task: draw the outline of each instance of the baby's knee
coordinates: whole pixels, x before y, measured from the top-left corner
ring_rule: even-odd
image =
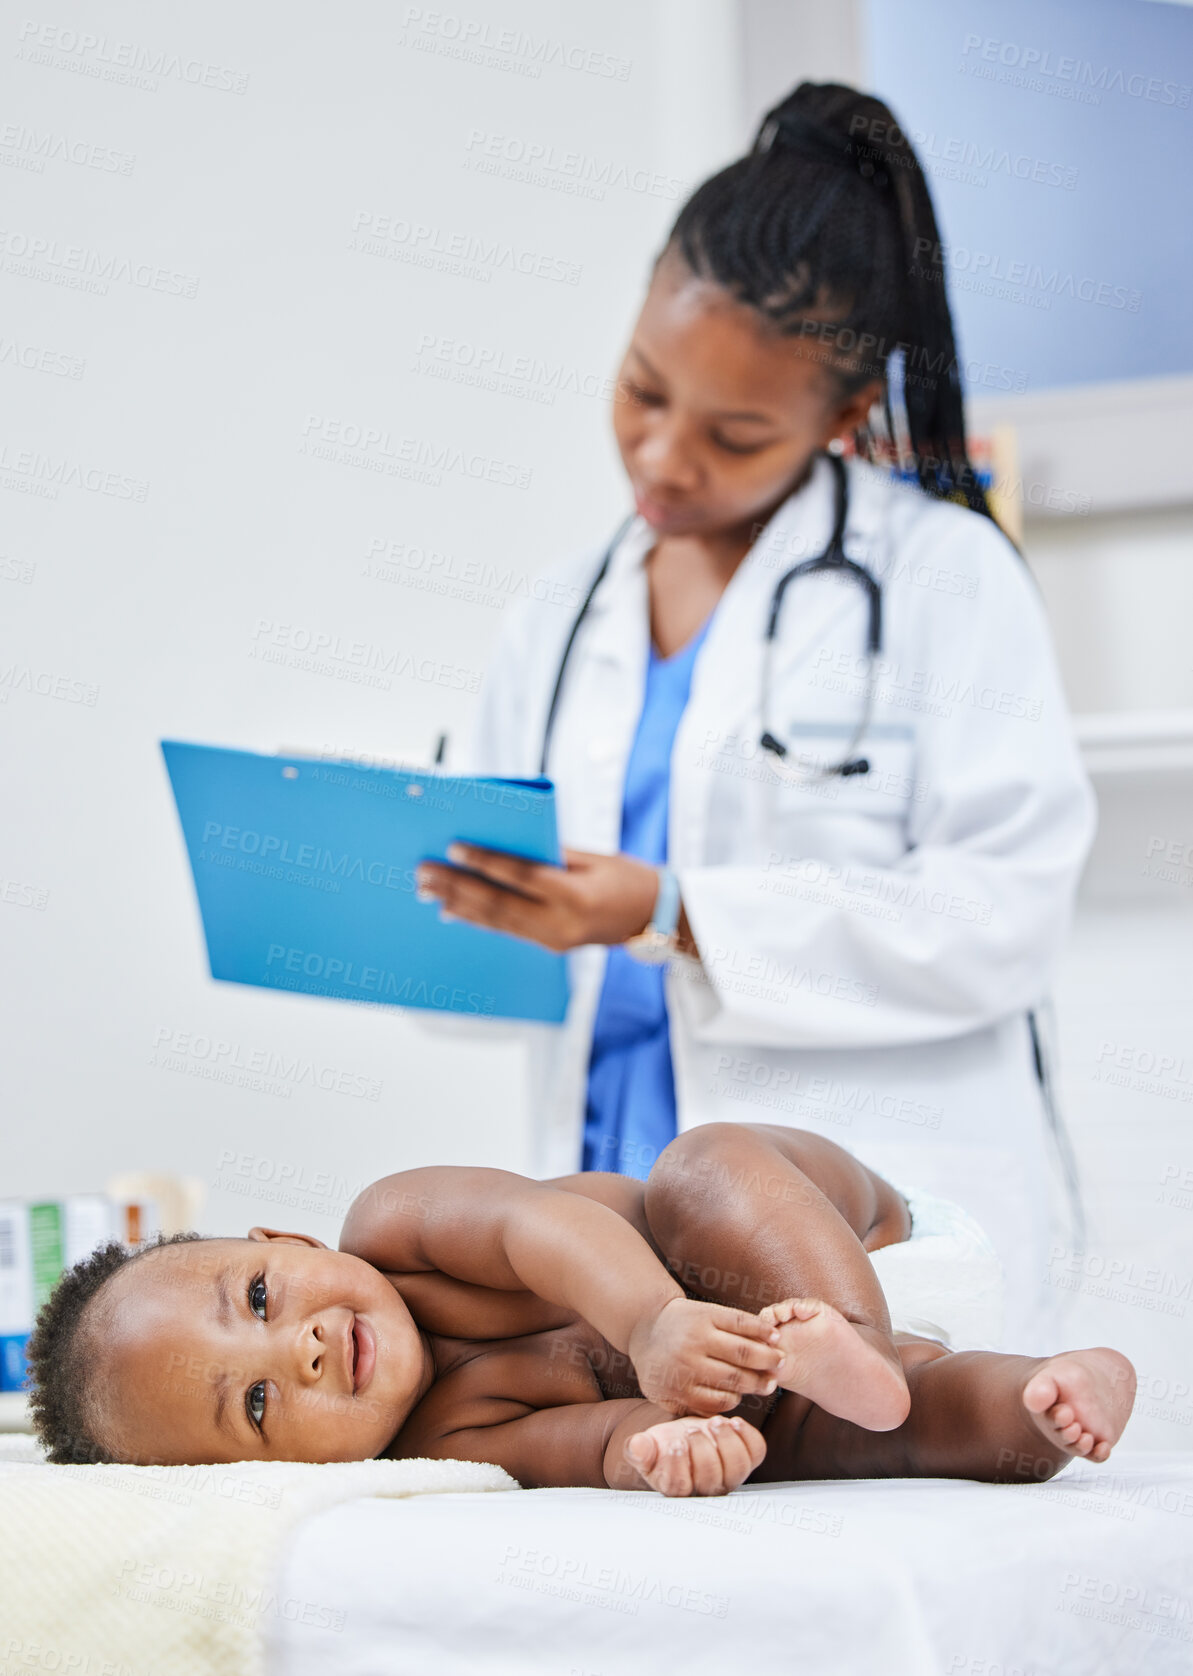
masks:
[[[644,1212],[655,1238],[665,1245],[678,1229],[691,1224],[695,1216],[704,1224],[707,1213],[726,1208],[733,1172],[731,1163],[733,1148],[740,1141],[735,1124],[719,1122],[696,1126],[673,1139],[656,1160],[644,1188]]]
[[[714,1156],[740,1142],[743,1136],[751,1133],[750,1126],[728,1121],[714,1121],[697,1125],[677,1135],[661,1152],[653,1169],[672,1167],[679,1161],[704,1156]]]
[[[723,1193],[733,1176],[732,1160],[741,1146],[743,1138],[741,1126],[730,1122],[714,1122],[699,1125],[675,1137],[662,1151],[652,1167],[646,1186],[647,1195],[657,1201],[677,1195],[689,1199]]]

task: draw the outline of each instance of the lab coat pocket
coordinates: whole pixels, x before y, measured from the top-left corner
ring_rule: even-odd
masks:
[[[852,745],[854,724],[792,722],[784,739],[793,773],[776,780],[774,795],[775,838],[786,848],[802,849],[807,834],[816,833],[816,852],[845,856],[855,850],[857,860],[888,862],[905,848],[908,818],[913,804],[924,799],[927,789],[916,773],[917,753],[914,731],[909,725],[872,723],[856,746]],[[806,774],[846,761],[866,766],[849,774],[797,780],[795,774]]]

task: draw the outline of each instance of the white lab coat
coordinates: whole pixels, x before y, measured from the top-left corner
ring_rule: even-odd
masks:
[[[846,548],[883,582],[884,641],[871,726],[859,748],[871,771],[809,788],[784,783],[759,748],[762,635],[775,582],[788,567],[825,548],[833,519],[832,470],[822,457],[804,488],[785,502],[731,578],[700,651],[671,759],[668,854],[703,962],[673,961],[665,979],[680,1131],[714,1119],[767,1122],[811,1129],[836,1141],[896,1182],[958,1199],[989,1229],[1008,1271],[1008,1345],[1036,1354],[1055,1347],[1057,1288],[1048,1271],[1049,1241],[1062,1236],[1060,1184],[1032,1058],[1026,1011],[1044,1001],[1095,825],[1095,800],[1075,747],[1040,596],[1023,562],[993,523],[852,460]],[[649,645],[648,526],[638,519],[625,534],[571,651],[548,761],[565,846],[604,853],[618,852],[625,768],[641,710]],[[861,589],[817,572],[791,585],[773,664],[768,726],[796,748],[844,752],[860,712],[866,608]],[[595,550],[548,573],[503,629],[458,769],[521,777],[537,773],[545,718],[565,639],[601,554]],[[570,953],[571,1005],[563,1027],[527,1026],[541,1176],[579,1169],[590,1040],[607,950],[590,946]]]

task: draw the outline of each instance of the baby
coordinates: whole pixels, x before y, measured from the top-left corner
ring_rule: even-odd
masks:
[[[768,1125],[708,1124],[681,1135],[662,1152],[647,1182],[597,1172],[540,1182],[492,1168],[422,1167],[381,1179],[353,1202],[335,1252],[313,1237],[255,1226],[246,1239],[181,1236],[133,1252],[109,1243],[66,1274],[40,1315],[29,1349],[34,1420],[51,1459],[189,1465],[263,1459],[325,1462],[387,1457],[448,1457],[501,1464],[523,1485],[654,1489],[670,1496],[723,1494],[748,1481],[947,1475],[999,1482],[1046,1480],[1075,1455],[1105,1462],[1133,1407],[1135,1369],[1118,1351],[1098,1347],[1042,1358],[948,1349],[939,1341],[895,1331],[868,1253],[910,1236],[907,1200],[849,1153],[814,1134]]]

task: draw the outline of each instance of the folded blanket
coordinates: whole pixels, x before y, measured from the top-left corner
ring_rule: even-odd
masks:
[[[274,1616],[335,1629],[335,1609],[317,1600],[278,1598],[273,1582],[285,1537],[301,1518],[344,1500],[365,1496],[401,1497],[419,1494],[517,1489],[516,1483],[501,1467],[449,1460],[374,1461],[340,1464],[241,1463],[214,1467],[53,1466],[44,1462],[32,1438],[0,1438],[0,1669],[10,1672],[109,1673],[128,1676],[264,1676],[261,1629]]]

